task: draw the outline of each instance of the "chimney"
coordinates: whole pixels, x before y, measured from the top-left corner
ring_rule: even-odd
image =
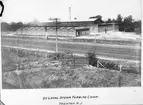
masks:
[[[71,20],[71,7],[69,7],[69,20]]]

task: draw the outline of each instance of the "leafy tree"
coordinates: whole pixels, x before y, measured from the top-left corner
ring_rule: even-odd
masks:
[[[16,22],[18,23],[14,22],[9,23],[11,24],[4,22],[2,22],[1,25],[1,30],[4,31],[15,31],[20,28],[24,25],[22,22]]]
[[[128,15],[130,16],[124,18],[123,24],[124,26],[124,30],[128,32],[133,32],[134,31],[134,27],[133,23],[134,21],[132,17],[132,15]]]
[[[141,28],[141,20],[137,21],[136,21],[132,24],[134,24],[134,28]]]
[[[121,14],[118,14],[117,17],[117,19],[116,19],[118,23],[118,24],[122,24],[123,16],[122,18]]]
[[[10,29],[10,24],[6,23],[7,22],[2,22],[1,25],[1,31],[9,31]]]
[[[112,21],[109,17],[108,20],[107,19],[106,23],[111,23]]]
[[[141,21],[139,20],[140,21],[136,21],[133,23],[134,27],[134,31],[139,34],[141,34]]]
[[[118,22],[119,27],[119,31],[124,31],[123,18],[120,13],[119,15],[118,13],[116,20],[117,24]]]
[[[23,26],[23,23],[21,22],[17,22],[19,23],[12,22],[10,26],[10,30],[13,31],[15,31]]]
[[[32,22],[32,25],[37,26],[39,25],[37,24],[41,23],[35,18]]]
[[[124,25],[128,26],[132,24],[133,23],[133,19],[131,15],[129,16],[124,18]]]
[[[112,22],[116,22],[116,20],[114,19],[112,19]]]

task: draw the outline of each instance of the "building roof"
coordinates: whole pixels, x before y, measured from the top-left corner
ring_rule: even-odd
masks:
[[[66,26],[77,27],[83,26],[87,26],[93,24],[97,24],[102,23],[102,20],[98,19],[89,19],[87,20],[72,20],[64,21],[60,21],[58,22],[58,26],[64,26],[62,27]],[[56,23],[54,22],[44,22],[39,25],[43,26],[56,26]]]
[[[101,23],[97,25],[102,26],[103,26],[114,25],[112,24],[118,25],[118,23]]]
[[[62,27],[86,27],[94,24],[98,24],[100,26],[106,26],[114,24],[118,24],[116,23],[105,23],[101,20],[99,19],[89,19],[87,20],[72,20],[62,21],[58,21],[57,26]],[[40,23],[34,27],[47,27],[45,26],[50,27],[56,27],[56,22],[50,21],[52,22],[44,22]],[[35,26],[30,26],[33,27]]]

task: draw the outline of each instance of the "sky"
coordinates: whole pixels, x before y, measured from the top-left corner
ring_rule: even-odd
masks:
[[[40,21],[41,22],[45,22],[49,20],[49,18],[59,18],[62,20],[68,20],[69,18],[69,7],[71,7],[71,19],[74,19],[75,17],[79,20],[85,20],[89,18],[91,16],[101,15],[103,18],[104,19],[111,18],[116,18],[118,14],[120,14],[124,17],[131,15],[132,15],[134,19],[141,19],[141,0],[3,0],[3,2],[5,6],[4,15],[3,13],[2,21],[11,22],[13,21],[16,22],[20,21],[25,22],[30,22],[36,20]]]

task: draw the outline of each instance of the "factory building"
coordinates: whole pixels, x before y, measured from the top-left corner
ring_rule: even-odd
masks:
[[[118,31],[118,24],[112,23],[104,23],[99,19],[88,19],[90,20],[81,21],[77,20],[71,21],[58,21],[57,23],[55,22],[45,22],[41,23],[37,26],[26,26],[18,30],[17,29],[17,34],[31,35],[46,36],[55,36],[57,31],[58,36],[68,36],[77,37],[82,36],[95,35],[101,33],[106,33],[110,31]]]

